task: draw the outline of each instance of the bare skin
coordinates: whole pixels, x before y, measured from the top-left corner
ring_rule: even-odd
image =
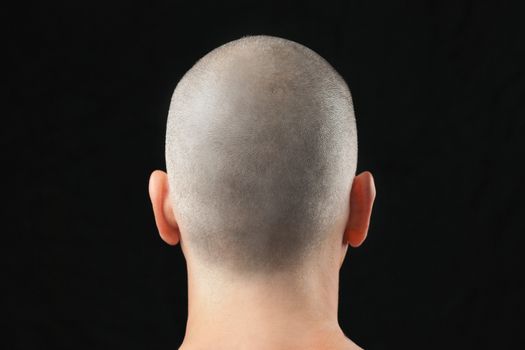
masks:
[[[172,246],[180,243],[187,263],[188,279],[188,317],[185,338],[179,349],[183,350],[206,349],[249,349],[253,350],[274,349],[361,349],[347,338],[337,320],[339,281],[339,272],[346,255],[348,246],[359,247],[365,240],[368,230],[372,208],[376,192],[371,172],[363,172],[355,177],[349,199],[351,208],[339,234],[333,235],[334,239],[325,246],[317,259],[313,259],[311,264],[298,271],[248,279],[208,269],[192,256],[184,241],[184,232],[180,232],[168,194],[168,180],[165,172],[157,170],[150,177],[149,190],[156,222],[161,238]]]

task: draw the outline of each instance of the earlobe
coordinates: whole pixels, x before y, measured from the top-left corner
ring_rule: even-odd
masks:
[[[345,233],[344,238],[345,242],[354,247],[358,247],[363,243],[366,238],[369,226],[373,203],[375,198],[376,192],[375,186],[372,174],[368,170],[354,177],[354,180],[350,196],[350,211]]]
[[[161,237],[165,242],[171,245],[176,245],[180,239],[180,233],[175,218],[169,197],[167,174],[161,170],[156,170],[151,174],[149,182],[149,193],[152,204],[155,219],[158,230]]]

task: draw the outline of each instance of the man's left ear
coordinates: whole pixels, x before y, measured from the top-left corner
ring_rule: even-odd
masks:
[[[168,180],[166,172],[158,170],[156,170],[150,175],[149,186],[149,193],[152,204],[156,224],[161,238],[170,245],[176,245],[180,240],[180,232],[177,224],[169,197]]]

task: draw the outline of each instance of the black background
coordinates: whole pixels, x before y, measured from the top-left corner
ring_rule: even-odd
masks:
[[[524,64],[524,7],[520,2],[487,2],[363,1],[227,4],[218,1],[210,4],[168,1],[135,3],[61,1],[19,6],[3,11],[6,38],[3,43],[7,108],[2,119],[4,192],[2,214],[2,255],[5,260],[3,329],[8,331],[7,349],[175,349],[183,339],[187,309],[185,264],[179,247],[169,247],[158,238],[146,190],[150,171],[164,167],[164,132],[171,92],[182,75],[197,59],[215,47],[248,34],[277,35],[300,42],[321,54],[345,77],[353,93],[359,133],[359,171],[372,170],[378,193],[368,240],[362,248],[352,251],[341,273],[340,324],[350,338],[369,349],[524,348],[524,285],[523,270],[524,226],[523,181],[525,95]]]

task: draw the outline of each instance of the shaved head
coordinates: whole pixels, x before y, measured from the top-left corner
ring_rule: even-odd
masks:
[[[326,60],[313,51],[293,41],[267,36],[249,36],[220,46],[203,57],[186,73],[176,87],[170,106],[166,138],[166,158],[170,198],[185,248],[202,264],[242,274],[266,273],[291,269],[304,265],[326,241],[341,236],[348,213],[349,195],[356,168],[357,154],[357,140],[355,120],[350,92],[345,82]]]

